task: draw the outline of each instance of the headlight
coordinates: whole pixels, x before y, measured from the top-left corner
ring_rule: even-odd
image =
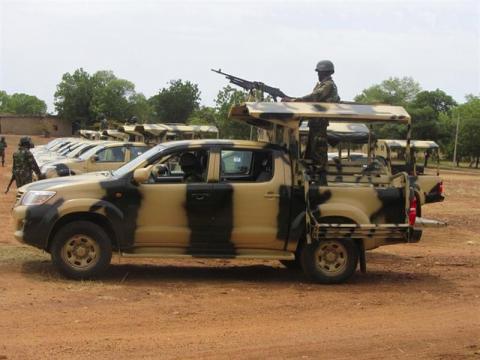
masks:
[[[40,205],[46,202],[56,194],[56,192],[52,191],[39,191],[31,190],[33,191],[29,191],[22,197],[21,204],[24,205],[28,206],[35,205]]]

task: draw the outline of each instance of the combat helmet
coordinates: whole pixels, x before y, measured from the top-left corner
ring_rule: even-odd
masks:
[[[329,60],[321,60],[323,61],[319,61],[316,66],[315,71],[320,72],[329,72],[334,73],[334,64]]]
[[[31,139],[28,137],[21,137],[19,141],[19,147],[31,148]]]

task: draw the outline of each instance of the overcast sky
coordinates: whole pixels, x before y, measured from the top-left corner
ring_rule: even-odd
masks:
[[[35,95],[47,102],[49,111],[53,111],[53,95],[62,75],[81,67],[90,72],[106,69],[113,70],[117,76],[132,81],[138,91],[150,97],[172,79],[185,79],[199,84],[203,104],[211,105],[216,94],[227,83],[225,79],[209,70],[215,67],[247,79],[260,80],[281,89],[290,96],[300,96],[310,92],[316,81],[315,65],[318,60],[330,58],[336,65],[335,78],[342,100],[350,100],[365,88],[392,76],[412,76],[426,90],[442,89],[462,103],[466,94],[480,94],[480,1],[283,1],[171,1],[167,2],[134,0],[116,1],[68,1],[0,0],[0,88],[10,93],[21,92]]]

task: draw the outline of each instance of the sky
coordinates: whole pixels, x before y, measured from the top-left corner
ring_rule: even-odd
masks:
[[[342,100],[351,100],[364,89],[391,77],[411,76],[426,90],[442,89],[459,102],[464,102],[466,94],[480,95],[480,1],[407,1],[366,1],[158,1],[136,0],[70,1],[0,0],[0,89],[10,93],[21,92],[35,95],[47,102],[49,112],[54,112],[54,92],[63,74],[81,67],[91,73],[100,70],[112,70],[117,77],[133,81],[137,91],[151,97],[173,79],[188,80],[198,84],[203,105],[212,105],[218,91],[227,84],[227,80],[209,70],[213,68],[250,80],[257,80],[282,89],[288,96],[301,96],[310,92],[316,81],[315,65],[319,60],[329,59],[334,62],[336,71],[334,77]]]

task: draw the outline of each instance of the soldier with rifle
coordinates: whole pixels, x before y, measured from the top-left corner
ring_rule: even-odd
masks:
[[[321,119],[321,122],[317,120],[309,121],[309,133],[307,145],[305,153],[305,159],[312,162],[312,178],[321,185],[327,185],[328,150],[327,129],[329,123],[327,119]],[[334,66],[332,62],[328,60],[319,61],[315,69],[318,75],[318,82],[311,93],[299,98],[283,98],[282,101],[309,102],[340,102],[340,98],[337,91],[337,88],[331,76],[334,72]]]
[[[328,60],[319,61],[315,69],[317,73],[319,82],[315,86],[312,93],[299,98],[294,98],[286,96],[280,89],[271,87],[261,82],[245,80],[226,73],[221,72],[221,70],[211,70],[225,76],[230,82],[247,90],[251,95],[255,91],[271,95],[275,102],[279,96],[285,102],[340,102],[336,86],[331,76],[334,72],[334,66],[332,62]],[[313,180],[325,186],[327,182],[326,178],[328,162],[328,149],[327,134],[328,120],[323,118],[321,122],[317,120],[309,121],[309,134],[307,146],[305,153],[305,158],[307,162],[311,162],[310,171]]]
[[[40,180],[43,176],[31,152],[30,153],[30,148],[33,147],[30,138],[26,137],[21,137],[19,144],[19,149],[13,155],[13,159],[12,176],[10,181],[5,192],[6,194],[9,190],[11,185],[15,180],[16,184],[16,187],[19,188],[24,185],[32,182],[32,173],[35,172]]]

